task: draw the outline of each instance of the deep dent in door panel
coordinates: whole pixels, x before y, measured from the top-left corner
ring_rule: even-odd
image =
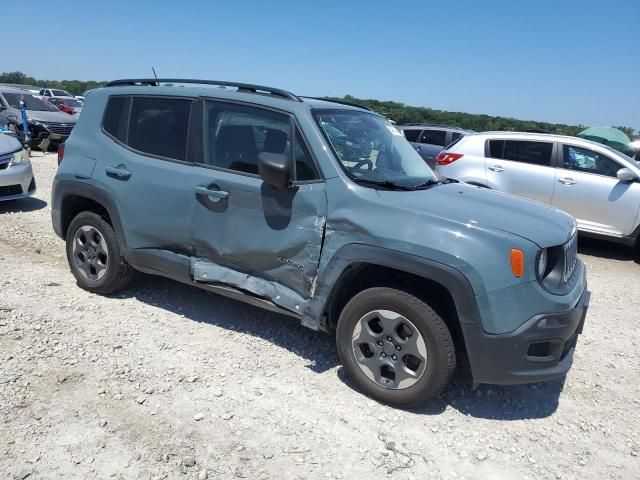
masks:
[[[245,231],[234,231],[234,236],[226,236],[226,242],[224,234],[218,236],[218,250],[213,258],[220,259],[220,264],[210,259],[191,257],[191,273],[194,281],[204,283],[215,283],[230,286],[270,300],[274,304],[301,315],[314,294],[316,280],[325,230],[326,218],[318,213],[314,215],[301,215],[296,218],[295,235],[284,231],[282,236],[273,236],[266,242],[249,223],[237,222],[234,227]],[[277,231],[281,216],[274,212],[274,204],[268,202],[263,205],[265,219]],[[245,273],[231,266],[242,263],[254,265],[250,273]],[[314,202],[310,202],[304,207],[310,207]],[[237,238],[243,239],[238,243]]]

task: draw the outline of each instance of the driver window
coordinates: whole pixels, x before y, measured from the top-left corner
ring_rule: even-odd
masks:
[[[205,135],[205,164],[229,170],[258,176],[258,155],[263,152],[291,155],[290,123],[289,116],[267,109],[227,103],[207,102],[206,106]],[[304,181],[321,178],[298,132],[295,144],[296,180]]]
[[[622,167],[616,162],[608,157],[594,151],[576,146],[564,145],[563,150],[564,153],[563,158],[565,169],[573,170],[613,177],[617,177],[617,171]]]

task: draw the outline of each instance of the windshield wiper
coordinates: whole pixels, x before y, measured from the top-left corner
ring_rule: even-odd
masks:
[[[414,190],[421,190],[426,189],[435,185],[437,185],[443,183],[442,181],[431,179],[423,183],[418,184],[414,186],[413,187]]]
[[[353,178],[354,182],[361,184],[368,184],[381,186],[390,189],[394,190],[409,191],[413,190],[413,188],[398,184],[388,180],[380,181],[382,180],[375,180],[359,178]]]
[[[443,178],[445,179],[439,180],[429,179],[429,180],[423,183],[418,184],[414,186],[413,187],[414,190],[420,190],[429,188],[436,185],[452,183],[458,183],[458,181],[454,179],[447,178]]]

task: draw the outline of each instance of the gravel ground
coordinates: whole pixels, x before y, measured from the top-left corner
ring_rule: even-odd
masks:
[[[55,155],[36,152],[32,158],[38,184],[37,197],[0,205],[0,472],[3,478],[130,478],[137,479],[192,478],[307,479],[326,478],[473,479],[640,479],[640,378],[638,313],[640,304],[640,266],[634,263],[628,250],[601,242],[582,240],[581,258],[588,264],[593,303],[576,352],[574,366],[566,380],[518,387],[482,386],[474,392],[460,375],[438,400],[416,411],[401,411],[378,404],[351,389],[336,359],[333,337],[302,328],[296,321],[160,278],[139,275],[133,287],[121,294],[103,298],[78,289],[66,264],[63,242],[54,235],[50,223],[50,187],[55,168]]]

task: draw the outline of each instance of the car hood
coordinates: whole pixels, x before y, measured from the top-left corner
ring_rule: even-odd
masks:
[[[512,195],[461,183],[441,184],[423,191],[407,192],[397,198],[406,201],[406,208],[422,211],[432,216],[456,220],[465,225],[483,226],[499,230],[522,237],[535,243],[542,248],[563,244],[576,232],[576,224],[571,216],[557,209]]]
[[[69,123],[75,123],[76,119],[72,116],[64,112],[60,111],[34,111],[30,110],[26,112],[29,120],[38,120],[44,122]]]
[[[19,140],[12,136],[4,133],[0,133],[0,156],[5,154],[12,153],[22,148],[22,146]]]

